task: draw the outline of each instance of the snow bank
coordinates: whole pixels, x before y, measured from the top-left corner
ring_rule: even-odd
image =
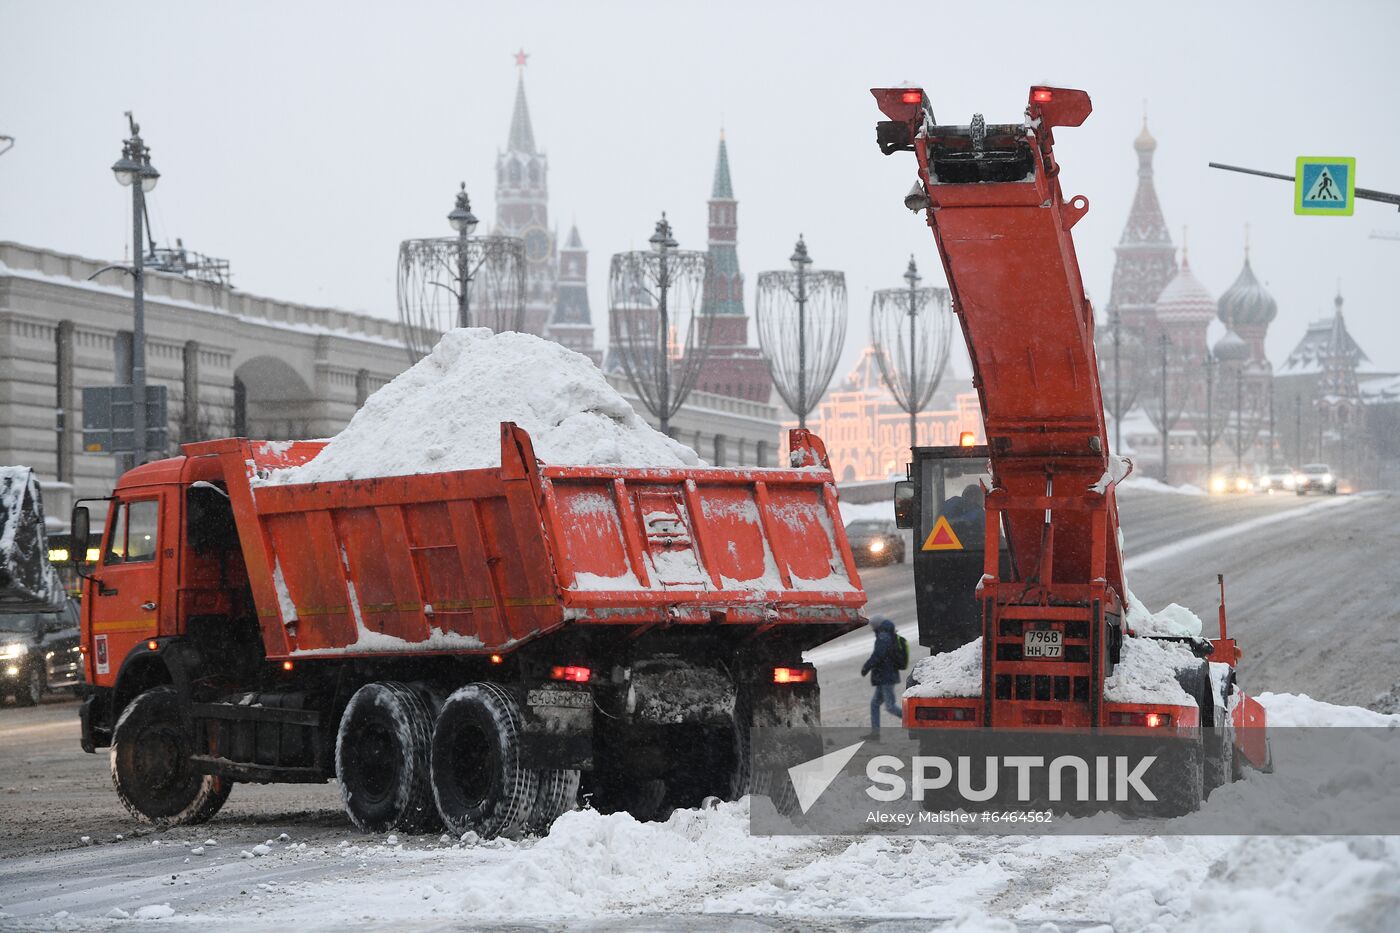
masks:
[[[916,662],[911,672],[914,683],[904,693],[904,697],[980,697],[982,693],[982,640],[980,637],[952,651],[932,655]]]
[[[1272,727],[1306,727],[1325,726],[1348,727],[1383,727],[1400,726],[1400,715],[1381,713],[1358,707],[1337,705],[1314,699],[1306,695],[1264,693],[1255,698],[1267,709],[1267,726]]]
[[[1134,476],[1123,480],[1116,487],[1121,490],[1125,489],[1199,496],[1207,495],[1204,489],[1191,484],[1184,484],[1177,486],[1169,485],[1155,478],[1144,476]]]
[[[469,328],[449,331],[426,357],[373,394],[348,425],[314,459],[302,466],[272,472],[266,484],[289,484],[471,469],[500,466],[499,423],[513,420],[530,434],[538,457],[546,463],[565,465],[621,465],[647,467],[695,466],[702,463],[692,450],[650,428],[586,357],[534,335]]]
[[[844,524],[848,525],[856,521],[874,520],[893,521],[895,517],[892,499],[880,502],[856,504],[843,501],[839,503],[841,517]]]

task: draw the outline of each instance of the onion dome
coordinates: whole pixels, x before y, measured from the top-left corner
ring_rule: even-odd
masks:
[[[1227,329],[1226,333],[1217,341],[1213,349],[1213,356],[1222,363],[1233,363],[1246,361],[1250,358],[1251,352],[1247,343],[1232,329]]]
[[[1237,278],[1218,301],[1218,318],[1230,328],[1257,326],[1266,326],[1273,321],[1277,314],[1277,303],[1255,276],[1246,250],[1244,265]]]
[[[1216,314],[1216,302],[1190,270],[1184,249],[1182,263],[1177,273],[1164,288],[1155,305],[1155,314],[1159,323],[1165,326],[1192,324],[1206,325]]]
[[[1140,153],[1145,153],[1154,151],[1157,146],[1157,142],[1148,129],[1146,116],[1144,116],[1142,129],[1140,133],[1136,138],[1134,142],[1134,149]]]

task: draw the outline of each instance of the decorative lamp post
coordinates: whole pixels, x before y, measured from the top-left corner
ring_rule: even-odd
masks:
[[[144,237],[143,224],[145,211],[144,196],[155,188],[160,175],[150,162],[150,150],[139,135],[139,127],[130,111],[124,114],[128,118],[131,135],[123,144],[122,157],[111,167],[118,183],[132,189],[133,233],[133,265],[131,271],[133,279],[132,399],[134,464],[140,464],[148,456],[147,435],[144,294]]]
[[[949,312],[949,292],[944,288],[919,288],[920,278],[912,255],[903,277],[908,287],[877,290],[872,297],[871,316],[871,337],[883,381],[899,406],[909,414],[910,447],[917,446],[917,416],[929,403],[946,368],[951,342],[953,316]]]
[[[638,398],[656,419],[662,433],[670,434],[671,420],[688,397],[706,360],[712,329],[699,319],[703,285],[708,273],[708,255],[705,251],[680,250],[664,212],[648,242],[650,250],[614,254],[610,265],[609,297],[611,354],[617,358]]]
[[[458,327],[470,327],[470,285],[474,270],[469,267],[469,239],[478,225],[478,220],[471,210],[469,198],[465,189],[465,182],[462,181],[454,209],[447,215],[450,225],[458,234]]]
[[[522,329],[524,323],[525,277],[526,264],[523,238],[508,236],[475,236],[479,221],[473,212],[463,181],[447,219],[456,236],[403,240],[398,253],[397,306],[411,363],[427,354],[444,332],[454,327],[486,327],[497,332]]]
[[[803,237],[799,238],[789,261],[793,271],[764,271],[758,276],[756,320],[760,345],[767,360],[774,384],[783,400],[798,418],[800,427],[806,428],[808,415],[825,392],[833,374],[845,339],[846,317],[846,291],[844,274],[836,271],[811,269],[812,261]]]

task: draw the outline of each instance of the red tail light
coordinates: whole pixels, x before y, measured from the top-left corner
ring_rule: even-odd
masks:
[[[918,104],[922,102],[922,91],[918,90],[907,90],[902,93],[901,97],[901,101],[906,104]]]
[[[551,678],[556,680],[579,683],[585,683],[591,680],[591,669],[583,666],[567,665],[569,666],[554,666],[551,671]]]
[[[815,671],[809,668],[775,667],[773,671],[773,682],[778,684],[799,683],[808,683],[815,680]]]
[[[1171,715],[1167,713],[1132,711],[1109,712],[1109,726],[1128,726],[1154,728],[1170,726],[1172,719]]]
[[[1050,89],[1034,89],[1032,96],[1033,101],[1038,102],[1051,102],[1053,99],[1053,93]]]

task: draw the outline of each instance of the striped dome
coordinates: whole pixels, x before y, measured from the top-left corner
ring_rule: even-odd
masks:
[[[1243,267],[1235,281],[1220,298],[1218,304],[1218,318],[1230,328],[1237,328],[1241,325],[1269,325],[1277,315],[1277,303],[1256,277],[1246,254]]]
[[[1158,322],[1163,325],[1206,324],[1217,314],[1216,302],[1190,270],[1189,263],[1183,255],[1182,263],[1176,275],[1164,288],[1156,303],[1155,312]]]

